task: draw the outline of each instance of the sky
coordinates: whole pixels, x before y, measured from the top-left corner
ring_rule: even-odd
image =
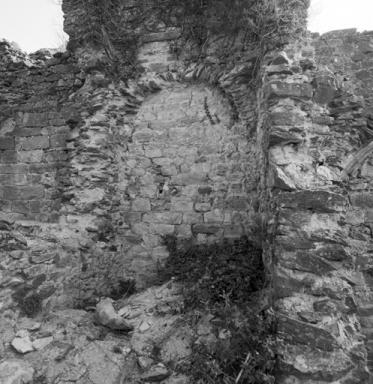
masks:
[[[373,0],[311,0],[311,7],[309,13],[309,23],[308,27],[310,31],[323,33],[327,31],[350,28],[356,28],[360,31],[369,30],[373,30]]]
[[[62,30],[63,16],[61,8],[58,4],[60,0],[0,0],[0,37],[17,43],[21,48],[27,52],[33,52],[41,48],[55,48],[61,46],[67,37]],[[356,28],[360,31],[367,30],[373,30],[373,0],[311,0],[309,27],[310,31],[323,33],[332,30],[348,28]]]
[[[15,42],[24,50],[28,52],[33,52],[41,48],[55,48],[61,45],[66,38],[62,28],[63,18],[63,14],[58,0],[0,0],[0,39],[5,38],[6,40]]]

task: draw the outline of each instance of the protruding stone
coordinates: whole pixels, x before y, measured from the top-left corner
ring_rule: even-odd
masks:
[[[154,364],[154,360],[149,357],[144,356],[140,356],[137,361],[140,368],[144,370],[148,369]]]
[[[166,379],[166,378],[170,376],[170,373],[166,367],[161,363],[158,364],[150,368],[149,371],[142,375],[142,380],[145,382],[159,382]]]
[[[18,337],[14,338],[11,344],[16,351],[22,354],[25,354],[34,350],[34,348],[32,342],[28,336],[24,337]]]
[[[48,345],[53,341],[53,337],[47,337],[43,338],[34,340],[32,344],[35,350],[40,350],[44,348]]]
[[[108,298],[105,298],[98,303],[96,307],[97,319],[99,323],[113,330],[118,330],[128,332],[133,330],[133,326],[129,324],[120,316],[118,314],[113,307],[112,300]]]
[[[329,213],[338,212],[342,211],[346,208],[347,204],[346,198],[342,195],[322,190],[304,190],[302,191],[283,194],[279,197],[279,203],[283,208],[300,209],[310,210],[314,212]]]
[[[311,348],[318,349],[326,351],[332,351],[339,347],[338,343],[331,333],[326,330],[319,327],[284,316],[280,316],[278,323],[278,332],[289,341],[294,344],[298,344],[310,346]]]

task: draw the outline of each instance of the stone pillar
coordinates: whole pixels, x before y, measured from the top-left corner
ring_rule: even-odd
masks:
[[[362,280],[361,274],[356,269],[356,251],[348,222],[349,200],[347,194],[347,187],[342,181],[342,169],[347,155],[354,147],[354,131],[346,132],[336,118],[331,116],[330,103],[335,100],[340,91],[332,73],[325,68],[316,68],[313,57],[314,53],[309,41],[304,41],[296,44],[272,59],[266,69],[264,92],[267,104],[267,121],[270,169],[268,178],[272,204],[277,207],[273,220],[277,224],[272,243],[274,304],[278,323],[278,383],[294,384],[307,383],[366,383],[369,377],[366,367],[366,353],[357,314],[356,296],[358,282]]]

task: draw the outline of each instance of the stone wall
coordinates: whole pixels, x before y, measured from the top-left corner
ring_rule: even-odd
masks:
[[[153,32],[142,35],[137,60],[142,69],[136,79],[124,81],[110,77],[105,66],[109,64],[105,51],[89,46],[80,35],[79,16],[82,9],[72,1],[65,0],[65,27],[72,39],[69,52],[52,56],[45,51],[27,57],[4,43],[0,43],[0,211],[0,314],[5,323],[14,322],[22,311],[28,315],[55,306],[88,306],[99,296],[120,296],[121,283],[133,278],[141,288],[154,282],[159,267],[168,255],[162,243],[162,236],[171,235],[204,243],[246,235],[263,245],[265,265],[272,277],[272,304],[278,319],[278,383],[363,383],[369,380],[367,366],[372,367],[372,332],[371,279],[372,171],[371,154],[372,96],[371,88],[372,34],[345,31],[301,38],[280,52],[270,52],[261,70],[262,81],[252,82],[258,60],[257,53],[224,36],[223,42],[235,48],[231,57],[219,56],[222,41],[207,44],[203,60],[192,60],[188,48],[178,57],[173,49],[180,31],[157,25]],[[263,239],[262,225],[268,230]]]
[[[355,74],[369,68],[370,54],[366,48],[361,48],[358,64],[354,65],[359,47],[366,47],[368,34],[357,34],[351,31],[344,31],[309,38],[290,47],[281,55],[273,59],[266,68],[265,94],[268,114],[269,158],[271,169],[268,181],[271,192],[271,202],[278,208],[272,220],[277,222],[272,248],[274,297],[278,319],[279,383],[322,383],[326,382],[357,383],[368,382],[366,346],[370,365],[371,294],[369,283],[371,236],[369,221],[369,175],[364,173],[366,157],[355,167],[350,166],[369,140],[369,109],[371,94],[364,83],[360,83]]]
[[[66,305],[85,306],[95,302],[96,297],[118,294],[122,282],[135,278],[139,289],[157,279],[157,271],[168,254],[162,242],[163,235],[173,235],[199,242],[213,242],[248,234],[255,224],[255,209],[260,166],[255,134],[256,98],[248,76],[253,64],[244,57],[235,66],[218,63],[212,45],[209,51],[214,64],[205,63],[184,65],[184,61],[172,54],[170,46],[179,35],[174,29],[143,36],[138,58],[143,68],[141,77],[126,84],[122,81],[113,81],[101,67],[91,64],[102,60],[103,52],[90,50],[75,59],[71,53],[51,55],[46,52],[29,57],[23,56],[4,43],[4,63],[2,75],[5,81],[17,78],[15,82],[4,87],[2,168],[7,181],[2,188],[3,238],[3,297],[7,297],[5,307],[12,311],[36,300],[36,311],[45,306]]]

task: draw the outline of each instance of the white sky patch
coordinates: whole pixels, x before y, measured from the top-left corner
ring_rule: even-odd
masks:
[[[311,7],[309,11],[309,23],[308,27],[310,31],[322,33],[334,30],[352,28],[356,28],[360,31],[373,31],[373,0],[311,0]]]
[[[56,48],[62,45],[67,38],[62,29],[63,19],[63,14],[60,6],[56,0],[0,0],[0,39],[5,38],[6,40],[16,42],[25,52],[33,52],[41,48]]]

